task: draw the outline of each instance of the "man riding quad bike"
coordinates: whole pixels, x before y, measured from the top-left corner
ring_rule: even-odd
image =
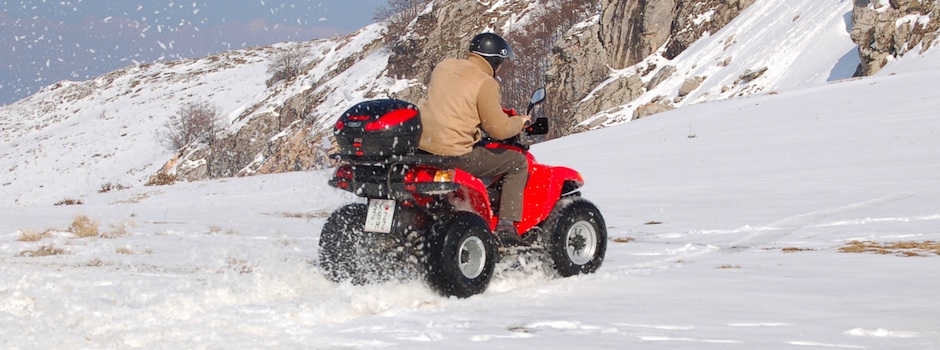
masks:
[[[503,183],[501,177],[479,178],[453,165],[459,162],[459,157],[443,156],[423,152],[417,149],[422,130],[421,115],[417,107],[405,101],[387,99],[362,102],[345,112],[332,129],[340,151],[331,156],[341,162],[328,184],[368,199],[368,203],[349,204],[338,209],[327,219],[320,237],[320,265],[326,277],[336,282],[348,281],[359,284],[400,276],[420,275],[439,293],[464,298],[485,291],[494,273],[494,266],[501,256],[521,249],[543,251],[554,272],[563,277],[594,272],[601,266],[606,252],[607,233],[603,217],[597,208],[577,191],[584,183],[580,174],[569,168],[539,164],[518,136],[505,141],[484,141],[481,147],[496,148],[524,155],[528,166],[520,220],[514,224],[514,236],[498,236],[494,232],[499,224],[500,199]],[[548,132],[548,119],[540,118],[523,130],[531,136]],[[545,89],[538,89],[532,97],[526,115],[545,98]]]

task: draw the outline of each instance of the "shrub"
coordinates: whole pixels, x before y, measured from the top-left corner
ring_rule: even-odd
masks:
[[[55,246],[43,246],[31,251],[29,250],[23,251],[18,255],[28,257],[39,257],[57,255],[64,254],[68,254],[64,249],[53,247]]]
[[[129,188],[128,186],[119,183],[113,184],[110,182],[106,182],[108,183],[103,184],[99,190],[98,192],[101,193],[107,193],[113,190],[123,190]]]
[[[18,241],[23,242],[35,242],[40,240],[48,236],[48,235],[39,232],[34,230],[24,230],[26,231],[20,230],[22,231],[18,231]]]
[[[63,205],[79,205],[83,204],[83,201],[79,199],[67,198],[64,199],[59,201],[54,204],[54,205],[58,206]]]
[[[163,142],[172,150],[177,150],[181,149],[192,142],[204,142],[210,145],[216,141],[222,128],[221,119],[218,108],[205,101],[184,103],[177,112],[164,125],[164,129],[161,135]]]
[[[96,237],[99,235],[99,230],[98,223],[87,216],[81,215],[74,218],[69,230],[79,238]]]
[[[156,186],[171,185],[175,183],[177,179],[176,175],[171,175],[163,172],[159,172],[149,178],[145,186]]]
[[[267,72],[273,76],[265,83],[269,87],[282,80],[289,80],[299,75],[302,67],[301,63],[308,54],[307,49],[299,45],[295,45],[276,54],[269,63]]]

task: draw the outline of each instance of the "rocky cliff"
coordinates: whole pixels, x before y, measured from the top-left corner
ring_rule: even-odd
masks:
[[[875,74],[890,61],[911,51],[921,51],[929,49],[937,39],[940,28],[940,6],[936,0],[855,0],[852,18],[854,25],[851,35],[853,40],[858,44],[862,61],[856,74],[860,76],[865,76]]]
[[[660,56],[668,60],[674,58],[706,33],[712,33],[722,28],[754,1],[752,0],[664,0],[660,1],[634,0],[602,0],[600,14],[572,30],[561,40],[557,42],[548,80],[549,90],[558,93],[551,114],[570,116],[557,122],[565,127],[554,129],[557,136],[577,131],[573,126],[598,112],[627,103],[646,91],[647,87],[640,78],[654,71],[656,66],[632,67],[653,56]],[[612,79],[612,71],[632,68],[634,72]],[[661,72],[669,74],[668,69]]]

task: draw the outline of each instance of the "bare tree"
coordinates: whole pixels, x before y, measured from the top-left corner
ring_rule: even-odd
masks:
[[[388,0],[388,5],[379,7],[374,14],[373,20],[380,21],[386,21],[388,29],[388,34],[386,37],[390,39],[396,39],[402,36],[411,22],[421,13],[430,0]]]
[[[206,101],[184,103],[180,108],[164,125],[164,129],[161,135],[164,142],[171,150],[177,150],[181,149],[192,142],[204,142],[210,145],[216,141],[221,130],[221,119],[217,108]]]
[[[504,105],[511,106],[518,106],[528,100],[533,90],[545,85],[546,74],[552,62],[552,50],[554,43],[572,27],[595,13],[597,4],[597,0],[555,0],[546,3],[538,20],[528,22],[527,28],[517,28],[507,35],[507,39],[511,44],[517,58],[503,70],[501,75],[504,79],[502,83],[502,96]],[[558,110],[552,106],[551,90],[544,111]],[[548,117],[553,120],[559,120],[564,116],[552,115]]]
[[[277,53],[268,64],[268,68],[267,72],[273,76],[265,82],[269,87],[282,80],[289,80],[301,74],[302,63],[303,59],[308,55],[308,50],[300,45],[294,45],[287,49]]]

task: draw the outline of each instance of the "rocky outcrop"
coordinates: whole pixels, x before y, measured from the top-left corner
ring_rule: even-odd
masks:
[[[669,0],[650,1],[645,0],[603,0],[599,31],[599,36],[603,40],[602,45],[606,48],[609,65],[614,69],[621,69],[632,65],[652,54],[669,39],[672,34],[672,26],[675,15],[677,0]]]
[[[631,73],[635,77],[605,86],[597,92],[599,84],[609,81],[612,71],[629,69],[636,66],[652,55],[660,55],[667,59],[674,58],[706,33],[720,30],[755,0],[602,0],[600,14],[592,20],[577,26],[556,42],[547,80],[548,89],[555,94],[549,113],[558,117],[556,123],[567,127],[552,132],[578,129],[570,127],[612,106],[624,105],[643,93],[643,89],[651,89],[674,73],[675,67],[664,67],[646,84],[626,83],[639,81],[640,77],[653,70],[654,66],[638,67]]]
[[[651,102],[642,105],[637,108],[632,116],[632,120],[638,119],[665,112],[676,108],[668,105],[656,102]]]
[[[937,33],[940,28],[940,15],[937,11],[940,6],[936,0],[893,0],[887,1],[855,0],[853,14],[853,26],[851,37],[858,44],[861,61],[855,76],[867,76],[876,73],[893,58],[899,57],[914,49],[927,50],[937,38]]]
[[[755,0],[602,0],[601,5],[602,9],[600,21],[599,35],[607,52],[610,65],[613,69],[621,69],[635,64],[658,51],[661,47],[665,47],[664,57],[672,59],[707,32],[714,32],[722,28]]]
[[[491,11],[490,4],[477,1],[466,1],[440,0],[432,3],[432,10],[424,12],[417,17],[405,36],[389,42],[389,49],[392,53],[389,59],[388,75],[396,78],[412,80],[413,84],[403,91],[393,94],[395,98],[412,101],[420,101],[426,97],[426,84],[435,65],[447,57],[463,57],[474,35],[495,28],[512,28],[510,21],[514,19],[513,15],[522,16],[531,11],[529,1],[510,1],[497,11]],[[496,29],[504,36],[508,35],[505,30]]]
[[[679,0],[676,8],[672,25],[672,35],[662,56],[671,59],[677,56],[706,33],[715,33],[734,19],[745,9],[752,4],[755,0]]]
[[[553,136],[562,136],[573,126],[583,120],[587,113],[584,108],[577,106],[577,102],[581,100],[598,85],[606,80],[610,74],[607,52],[598,36],[600,25],[595,19],[584,27],[573,30],[556,42],[551,64],[546,76],[547,88],[553,95],[547,107],[550,110],[548,114],[554,117],[557,126],[552,129]]]

